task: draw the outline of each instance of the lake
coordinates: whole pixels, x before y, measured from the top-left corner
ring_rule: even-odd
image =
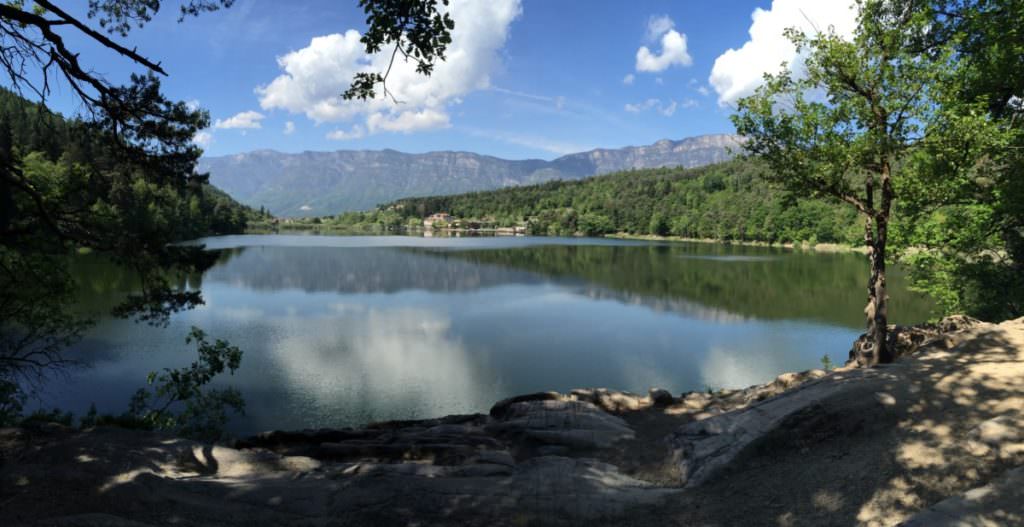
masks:
[[[94,402],[101,412],[120,413],[151,370],[187,365],[196,352],[183,341],[191,325],[203,328],[211,338],[223,338],[244,349],[242,368],[225,382],[239,388],[247,401],[247,415],[232,422],[230,429],[240,435],[266,430],[353,426],[381,420],[423,418],[455,413],[486,412],[493,402],[514,394],[597,386],[643,393],[653,385],[674,391],[742,387],[771,380],[780,373],[819,367],[824,354],[840,365],[863,325],[867,263],[864,256],[723,245],[624,241],[606,239],[511,237],[435,238],[382,236],[245,235],[199,240],[220,255],[217,263],[203,274],[183,278],[183,285],[203,289],[206,305],[174,316],[165,329],[107,317],[104,313],[135,286],[131,274],[89,254],[77,258],[73,270],[82,288],[81,309],[98,316],[98,323],[70,354],[87,365],[50,384],[41,403],[83,413]],[[908,290],[899,270],[890,275],[892,322],[911,323],[929,318],[932,302]]]

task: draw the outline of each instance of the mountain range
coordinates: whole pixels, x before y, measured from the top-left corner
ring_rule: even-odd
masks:
[[[719,134],[693,137],[680,140],[661,140],[651,145],[608,149],[597,149],[563,156],[550,161],[537,159],[509,160],[469,152],[445,151],[412,154],[389,150],[343,150],[328,152],[283,153],[271,150],[261,150],[240,154],[201,158],[198,169],[209,173],[211,182],[241,202],[254,207],[265,207],[276,216],[317,216],[355,210],[366,210],[399,198],[460,193],[539,183],[556,179],[569,180],[631,169],[667,167],[696,167],[728,160],[740,144],[738,135]]]

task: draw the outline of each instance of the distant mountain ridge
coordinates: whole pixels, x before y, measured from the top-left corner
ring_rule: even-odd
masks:
[[[446,151],[411,154],[390,150],[342,150],[331,152],[306,152],[291,154],[262,150],[233,155],[201,158],[198,170],[210,173],[212,183],[243,203],[256,207],[264,206],[278,216],[302,216],[325,215],[354,210],[365,210],[400,198],[460,193],[539,183],[557,179],[573,180],[623,170],[675,166],[691,168],[729,160],[740,143],[738,135],[718,134],[693,137],[677,141],[661,140],[651,145],[608,149],[598,149],[563,156],[550,161],[536,159],[510,160],[468,152]]]

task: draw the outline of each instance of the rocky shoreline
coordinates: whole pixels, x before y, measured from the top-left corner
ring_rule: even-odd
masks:
[[[896,524],[947,498],[974,487],[1017,481],[1009,470],[1024,463],[1024,390],[1017,376],[1024,372],[1024,319],[996,325],[960,318],[934,325],[894,329],[893,339],[910,358],[889,366],[870,369],[849,367],[784,374],[769,383],[740,390],[675,394],[656,388],[643,395],[597,388],[521,395],[497,402],[488,413],[372,424],[364,428],[266,432],[228,445],[207,445],[157,434],[107,428],[79,431],[57,427],[0,430],[0,517],[5,525],[200,525],[580,525],[745,524],[749,525]],[[995,504],[971,514],[989,514]]]
[[[635,452],[630,457],[629,444],[638,440],[638,428],[670,428],[744,408],[807,382],[827,376],[824,370],[811,370],[806,372],[782,374],[773,382],[740,390],[721,390],[714,392],[689,392],[676,397],[664,389],[652,388],[647,395],[604,389],[577,389],[568,393],[542,392],[511,397],[495,404],[487,414],[453,415],[432,419],[375,423],[362,428],[267,432],[234,442],[235,449],[262,449],[286,456],[300,456],[335,462],[392,463],[428,463],[434,466],[459,467],[459,474],[509,474],[517,464],[548,456],[587,458],[621,465],[624,474],[644,482],[669,486],[680,486],[682,482],[667,476],[675,471],[667,461],[667,447],[657,456],[662,464],[638,462],[645,456]],[[663,427],[657,427],[655,421],[661,420]]]

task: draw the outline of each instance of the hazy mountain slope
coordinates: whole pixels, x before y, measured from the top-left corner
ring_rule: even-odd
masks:
[[[392,150],[370,151],[307,152],[291,154],[262,150],[237,155],[202,158],[199,170],[209,172],[213,183],[240,201],[253,206],[265,206],[276,215],[320,215],[352,210],[363,210],[403,197],[451,194],[536,183],[557,179],[578,179],[620,170],[669,166],[695,167],[723,161],[730,157],[729,148],[738,145],[736,135],[707,135],[675,141],[663,140],[649,146],[602,149],[568,155],[552,160],[509,160],[466,152],[432,152],[421,154],[407,154]]]

